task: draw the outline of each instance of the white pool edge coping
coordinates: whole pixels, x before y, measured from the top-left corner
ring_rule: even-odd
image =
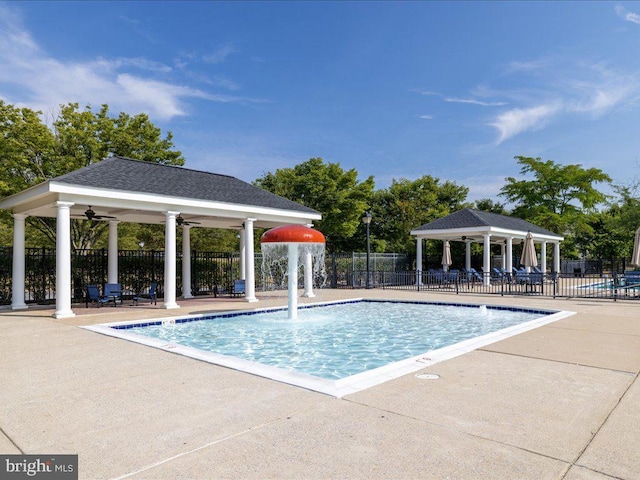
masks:
[[[531,307],[514,307],[523,310],[546,311],[550,313],[533,320],[425,353],[335,381],[314,376],[297,371],[278,368],[251,361],[201,350],[129,332],[125,329],[116,329],[111,327],[132,324],[170,322],[179,319],[232,314],[254,313],[258,311],[281,310],[283,307],[274,307],[190,315],[182,315],[171,317],[115,322],[79,327],[86,330],[129,341],[187,357],[259,376],[339,398],[386,382],[399,377],[422,370],[437,363],[454,358],[482,347],[571,316],[577,312],[550,310]],[[307,304],[313,306],[362,301],[362,297],[344,300]],[[509,305],[471,304],[454,303],[468,307],[484,305],[502,309],[509,308]],[[454,304],[447,302],[414,302],[409,303],[442,304]],[[402,303],[398,300],[382,300]]]

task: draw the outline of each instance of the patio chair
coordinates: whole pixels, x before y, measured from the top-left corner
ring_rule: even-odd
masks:
[[[520,269],[516,269],[514,266],[513,271],[516,283],[522,284],[527,283],[528,278],[529,274],[527,272],[525,268]]]
[[[629,286],[633,286],[635,287],[640,286],[640,271],[629,271],[625,272],[625,285]]]
[[[246,291],[245,289],[246,287],[245,280],[241,279],[239,279],[234,281],[233,289],[232,294],[233,296],[240,295],[238,296],[245,295]]]
[[[448,271],[446,277],[447,282],[450,283],[455,283],[457,280],[459,275],[459,271],[457,269],[453,269]]]
[[[88,285],[86,288],[86,295],[85,300],[87,309],[90,303],[96,303],[100,308],[104,304],[110,302],[111,298],[104,296],[100,295],[98,286],[94,285]]]
[[[481,274],[474,268],[473,267],[468,270],[468,271],[470,278],[476,281],[476,280],[482,282],[483,278]]]
[[[137,306],[139,301],[143,299],[147,299],[156,306],[157,302],[157,296],[156,292],[157,288],[157,282],[152,282],[150,287],[147,293],[139,293],[133,296],[132,301],[133,299],[133,305]]]
[[[106,283],[104,286],[104,297],[108,297],[109,299],[113,301],[115,307],[118,303],[122,303],[122,288],[120,283]]]
[[[492,270],[493,277],[498,280],[504,280],[505,278],[504,272],[496,267],[495,266]]]

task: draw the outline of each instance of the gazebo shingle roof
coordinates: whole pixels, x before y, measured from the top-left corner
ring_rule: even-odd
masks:
[[[525,232],[530,231],[534,234],[557,236],[557,234],[519,218],[476,210],[469,208],[465,208],[449,215],[414,229],[413,231],[448,230],[479,227],[495,227],[507,230],[523,231]]]
[[[162,165],[115,156],[53,179],[53,182],[89,187],[164,195],[209,201],[246,205],[311,213],[318,213],[317,211],[262,189],[251,184],[230,176],[172,166]]]

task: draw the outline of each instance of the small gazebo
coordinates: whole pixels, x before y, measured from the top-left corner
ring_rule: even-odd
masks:
[[[57,218],[56,253],[56,318],[72,317],[71,300],[71,237],[70,230],[72,218],[86,218],[109,222],[108,258],[108,283],[118,283],[118,244],[117,227],[120,222],[163,224],[165,228],[165,244],[164,309],[178,308],[176,301],[176,228],[183,228],[183,257],[190,258],[189,230],[194,223],[200,228],[220,228],[237,230],[240,234],[242,279],[246,279],[246,301],[256,301],[254,270],[254,228],[270,228],[288,224],[308,225],[322,218],[319,212],[230,176],[140,161],[119,157],[111,157],[86,167],[46,181],[0,201],[0,208],[10,210],[14,219],[12,294],[12,309],[27,309],[25,301],[25,219],[29,216]],[[191,285],[190,262],[183,262],[183,284]],[[191,298],[192,292],[185,287],[184,298]]]
[[[502,267],[508,271],[512,270],[513,244],[523,242],[529,232],[533,235],[534,243],[540,245],[541,267],[542,271],[547,271],[546,258],[547,244],[552,244],[554,249],[552,272],[560,272],[560,242],[564,240],[563,237],[522,219],[503,215],[466,208],[412,230],[410,234],[417,237],[416,260],[419,280],[421,278],[422,252],[422,240],[427,239],[446,241],[460,241],[466,243],[465,268],[469,269],[471,265],[470,243],[483,243],[483,269],[486,273],[491,271],[490,246],[495,243],[501,246]],[[485,282],[489,282],[489,277],[485,275]]]

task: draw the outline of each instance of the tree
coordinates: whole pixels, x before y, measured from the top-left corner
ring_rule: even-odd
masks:
[[[415,240],[410,234],[411,230],[464,207],[468,191],[467,187],[459,186],[453,182],[447,181],[440,183],[440,179],[427,175],[412,181],[406,179],[392,180],[391,187],[375,192],[373,204],[373,213],[375,221],[371,225],[372,230],[377,238],[385,239],[388,251],[410,252],[415,250]]]
[[[604,211],[593,214],[589,223],[593,231],[593,235],[585,236],[577,236],[575,245],[581,254],[601,258],[608,258],[631,257],[635,232],[640,225],[640,197],[638,193],[639,185],[635,183],[629,186],[614,186],[616,196]]]
[[[38,113],[27,108],[18,108],[0,101],[0,159],[2,166],[0,170],[0,196],[7,196],[21,191],[46,179],[56,175],[59,165],[51,160],[55,158],[55,138],[53,134],[41,120]]]
[[[584,169],[580,164],[561,165],[550,160],[544,161],[538,158],[515,156],[521,167],[520,173],[524,176],[531,174],[534,178],[530,180],[519,180],[513,177],[506,178],[507,183],[501,190],[500,195],[515,204],[512,214],[554,232],[566,235],[587,235],[591,229],[588,223],[588,214],[594,212],[596,207],[607,200],[607,196],[595,188],[594,184],[612,181],[601,169],[593,168]]]
[[[313,158],[292,168],[277,169],[275,173],[266,173],[260,178],[254,181],[254,185],[319,211],[324,217],[314,225],[326,236],[328,252],[345,251],[353,248],[353,236],[360,224],[362,216],[369,206],[373,194],[374,182],[372,176],[361,182],[357,180],[357,172],[353,169],[346,171],[342,169],[338,163],[326,163],[320,158]]]
[[[507,211],[504,204],[500,203],[488,198],[479,199],[474,202],[475,204],[474,208],[477,210],[493,213],[504,215],[508,215]]]
[[[102,160],[109,155],[117,155],[150,162],[174,165],[184,165],[184,160],[181,153],[173,149],[172,135],[169,131],[163,139],[160,129],[153,125],[146,114],[130,115],[121,112],[117,117],[110,117],[108,105],[102,105],[98,112],[93,112],[89,105],[81,111],[77,103],[64,104],[50,129],[41,120],[41,113],[25,108],[20,109],[0,101],[0,159],[4,168],[0,172],[0,196],[10,195],[47,180]],[[72,223],[72,245],[74,249],[91,248],[105,236],[106,224],[74,219]],[[29,217],[28,222],[48,240],[51,246],[55,245],[55,219],[47,218]],[[3,221],[9,220],[6,214]]]

